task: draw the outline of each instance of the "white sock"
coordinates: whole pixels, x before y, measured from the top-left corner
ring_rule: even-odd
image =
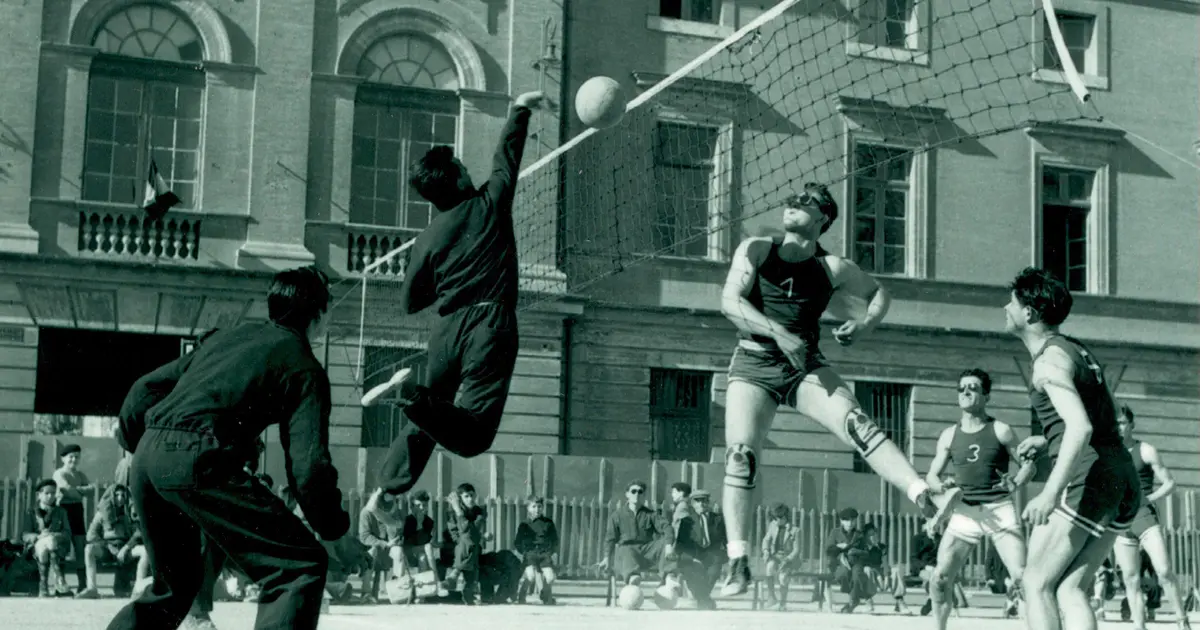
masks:
[[[910,485],[907,490],[907,495],[910,500],[916,503],[919,496],[929,490],[928,484],[922,480],[918,480]]]
[[[748,542],[743,540],[732,540],[727,543],[727,554],[730,559],[734,559],[747,556],[748,554]]]

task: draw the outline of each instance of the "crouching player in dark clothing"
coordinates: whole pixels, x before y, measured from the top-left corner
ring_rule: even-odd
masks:
[[[519,525],[513,544],[515,551],[520,554],[523,566],[523,573],[518,588],[518,601],[524,604],[530,588],[539,593],[542,604],[555,604],[552,594],[552,586],[556,578],[554,567],[559,545],[558,533],[554,522],[544,515],[544,500],[539,497],[531,497],[527,503],[527,512],[529,520]]]
[[[308,339],[317,335],[330,298],[325,275],[312,267],[276,274],[267,298],[269,323],[247,323],[206,335],[192,352],[137,380],[121,408],[118,440],[123,448],[135,453],[130,469],[130,488],[143,524],[144,542],[153,565],[154,585],[117,614],[109,629],[171,629],[179,627],[199,591],[204,574],[201,534],[221,548],[261,589],[256,629],[316,629],[329,560],[323,548],[301,521],[273,493],[243,468],[247,453],[253,453],[255,440],[268,426],[278,424],[288,481],[316,532],[325,540],[337,540],[350,528],[328,449],[330,386],[326,372],[314,355]]]

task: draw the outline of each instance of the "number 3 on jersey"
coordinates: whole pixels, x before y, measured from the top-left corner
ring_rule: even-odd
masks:
[[[979,461],[980,446],[976,444],[972,444],[968,446],[969,454],[966,461],[971,463]]]
[[[780,284],[780,288],[786,288],[788,298],[791,298],[793,294],[793,287],[794,279],[790,277],[783,280]]]
[[[1095,375],[1098,384],[1105,384],[1103,369],[1088,351],[1081,348],[1079,349],[1079,353],[1088,369],[1090,369]]]

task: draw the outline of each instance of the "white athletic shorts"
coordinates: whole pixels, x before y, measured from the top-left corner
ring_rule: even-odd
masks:
[[[1021,529],[1015,505],[1010,498],[1000,501],[978,505],[959,504],[948,521],[946,533],[971,544],[978,544],[985,535],[993,538],[1006,532],[1020,536]]]

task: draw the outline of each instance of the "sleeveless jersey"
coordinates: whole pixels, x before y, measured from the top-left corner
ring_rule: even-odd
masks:
[[[1092,434],[1084,454],[1089,450],[1096,455],[1125,451],[1118,429],[1117,420],[1118,414],[1104,380],[1102,368],[1097,360],[1080,341],[1061,335],[1050,338],[1034,358],[1034,362],[1051,346],[1061,348],[1071,359],[1075,365],[1073,382],[1092,425]],[[1042,426],[1043,435],[1048,442],[1048,453],[1052,461],[1057,461],[1065,426],[1063,421],[1055,409],[1048,394],[1031,387],[1030,394],[1032,407]]]
[[[756,278],[746,299],[769,319],[781,325],[789,332],[796,335],[807,344],[809,353],[816,353],[820,334],[819,321],[835,291],[821,256],[817,255],[801,262],[788,262],[780,258],[778,252],[782,240],[772,240],[769,245],[770,249],[764,261],[758,266]],[[767,337],[740,332],[739,337],[766,344],[773,344],[773,340]],[[818,246],[816,254],[825,254],[823,250]]]
[[[1155,476],[1153,468],[1143,459],[1141,449],[1142,442],[1138,441],[1128,450],[1131,456],[1138,475],[1142,492],[1144,497],[1148,496],[1153,492],[1155,483]]]
[[[962,491],[962,500],[969,504],[978,504],[998,501],[1008,496],[1008,492],[1002,488],[996,488],[1003,476],[1009,470],[1010,456],[1008,450],[1000,441],[996,433],[994,419],[989,419],[982,429],[974,433],[965,433],[959,425],[955,427],[949,450],[955,481]]]

